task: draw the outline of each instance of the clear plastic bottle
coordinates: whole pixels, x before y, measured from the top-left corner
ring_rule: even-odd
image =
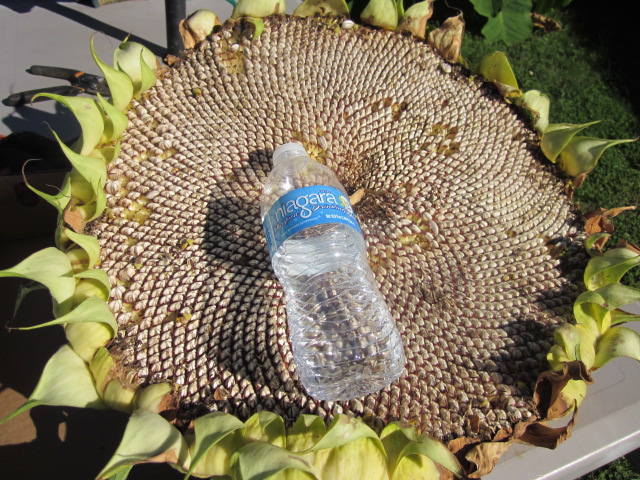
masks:
[[[273,155],[273,168],[264,187],[261,203],[261,214],[274,270],[284,289],[290,335],[297,371],[308,394],[319,400],[348,400],[381,390],[400,376],[405,364],[402,342],[394,320],[380,292],[368,263],[365,242],[345,189],[330,169],[308,157],[304,147],[296,143],[288,143],[277,148]]]

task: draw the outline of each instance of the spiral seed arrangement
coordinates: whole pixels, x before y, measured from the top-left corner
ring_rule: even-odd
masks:
[[[292,423],[301,413],[370,415],[381,425],[395,419],[407,420],[443,441],[469,434],[487,440],[498,430],[537,416],[531,401],[533,384],[545,365],[554,327],[567,321],[578,290],[575,284],[584,266],[578,218],[564,194],[562,182],[537,158],[533,133],[491,87],[446,64],[427,44],[391,32],[332,28],[309,19],[283,18],[265,22],[265,30],[255,41],[242,34],[239,25],[228,25],[161,78],[143,99],[133,102],[120,156],[109,165],[107,185],[109,214],[96,221],[89,231],[101,241],[102,264],[113,286],[110,303],[121,331],[109,350],[134,384],[168,382],[176,385],[181,420],[191,419],[207,410],[230,412],[244,419],[260,408],[271,410]],[[402,378],[378,394],[342,403],[318,403],[304,393],[292,362],[282,292],[271,270],[259,215],[259,195],[271,165],[270,154],[278,144],[298,139],[314,157],[334,170],[350,192],[359,194],[355,209],[367,239],[370,262],[401,331],[408,362]]]

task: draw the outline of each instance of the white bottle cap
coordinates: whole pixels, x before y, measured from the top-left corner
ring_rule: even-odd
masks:
[[[308,156],[308,155],[304,147],[300,143],[292,142],[281,145],[275,149],[272,156],[273,164],[274,166],[281,160],[285,158],[294,158],[300,156]]]

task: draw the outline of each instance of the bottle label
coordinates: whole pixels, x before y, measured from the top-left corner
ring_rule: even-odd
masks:
[[[287,193],[281,197],[273,204],[263,222],[268,247],[271,257],[288,238],[306,228],[325,223],[339,223],[347,225],[362,233],[352,208],[348,197],[338,189],[329,186],[315,185],[300,188]]]

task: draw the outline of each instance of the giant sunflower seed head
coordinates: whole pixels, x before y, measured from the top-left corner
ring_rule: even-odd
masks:
[[[304,412],[329,417],[342,413],[370,417],[379,427],[395,419],[405,420],[444,441],[465,435],[488,440],[497,431],[538,417],[531,395],[536,378],[547,367],[545,356],[553,343],[553,329],[569,320],[583,266],[581,222],[565,194],[562,180],[538,158],[535,134],[490,85],[468,76],[460,67],[451,67],[424,42],[392,32],[366,28],[343,30],[331,19],[274,17],[265,19],[262,35],[251,40],[243,21],[230,22],[163,75],[157,85],[131,106],[119,157],[110,164],[106,186],[108,213],[88,226],[102,247],[102,264],[112,283],[111,305],[120,329],[109,349],[130,385],[168,382],[176,386],[180,420],[188,421],[208,411],[225,411],[246,419],[257,410],[270,409],[292,423]],[[367,240],[370,263],[403,337],[408,365],[402,377],[380,393],[346,402],[318,402],[306,395],[297,376],[289,342],[282,290],[271,270],[259,216],[259,196],[271,166],[271,153],[278,144],[293,140],[301,141],[311,155],[334,170],[350,193],[361,192],[355,208]]]

